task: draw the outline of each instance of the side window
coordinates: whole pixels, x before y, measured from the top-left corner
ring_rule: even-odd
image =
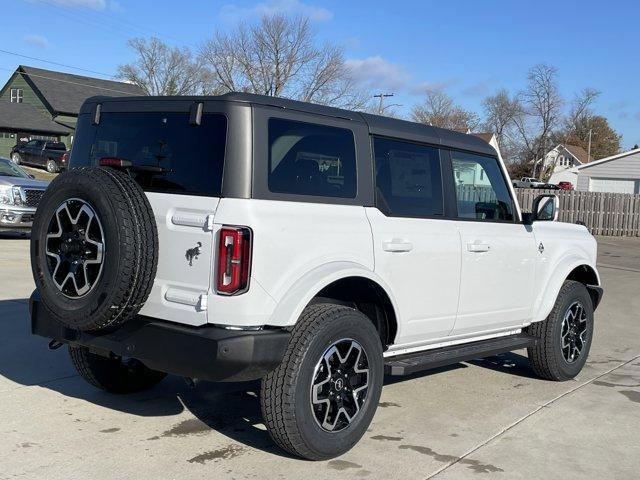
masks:
[[[376,206],[387,215],[415,217],[443,215],[443,201],[441,169],[439,152],[437,148],[419,145],[401,141],[381,138],[374,138],[375,167],[376,171]]]
[[[470,218],[480,220],[494,220],[513,221],[514,217],[513,203],[497,159],[466,153],[452,151],[451,155],[457,201],[458,218]]]
[[[351,130],[321,125],[275,118],[271,118],[268,123],[269,149],[268,185],[271,192],[330,197],[355,198],[357,190],[356,160],[354,135]]]

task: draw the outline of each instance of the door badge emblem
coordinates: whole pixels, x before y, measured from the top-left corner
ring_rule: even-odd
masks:
[[[540,242],[538,247],[538,251],[542,254],[544,252],[545,248],[542,242]]]

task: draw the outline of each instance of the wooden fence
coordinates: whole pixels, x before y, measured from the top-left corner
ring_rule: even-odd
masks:
[[[556,190],[526,189],[517,188],[516,192],[519,203],[523,212],[530,212],[534,198],[544,193],[551,193],[557,195],[560,200],[560,210],[559,221],[571,223],[583,222],[593,235],[624,236],[640,236],[640,195],[622,194],[614,193]]]

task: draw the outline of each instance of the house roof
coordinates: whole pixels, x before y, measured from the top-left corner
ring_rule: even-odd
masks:
[[[577,167],[577,170],[580,170],[601,164],[607,162],[615,160],[639,153],[640,153],[640,148],[639,148],[613,155],[599,160],[590,162],[588,164],[584,164]]]
[[[494,136],[494,134],[489,132],[482,132],[480,133],[470,133],[473,135],[483,140],[488,143],[490,143]]]
[[[0,130],[23,131],[43,133],[59,135],[66,135],[72,132],[72,129],[55,122],[46,116],[35,107],[27,103],[13,103],[5,101],[0,103]]]
[[[591,160],[587,152],[582,147],[574,145],[566,145],[565,143],[564,148],[568,151],[582,163],[587,163]]]
[[[77,115],[83,102],[88,98],[97,95],[120,96],[142,95],[146,94],[139,86],[127,83],[41,69],[33,67],[20,65],[16,72],[22,74],[39,92],[46,104],[50,106],[53,114],[64,114]]]

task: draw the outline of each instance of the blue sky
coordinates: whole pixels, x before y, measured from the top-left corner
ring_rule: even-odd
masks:
[[[118,65],[131,60],[132,56],[126,44],[128,37],[155,35],[172,44],[194,46],[217,29],[229,29],[242,19],[257,19],[263,13],[278,12],[309,15],[320,39],[343,44],[348,60],[363,83],[375,90],[395,93],[394,103],[402,104],[401,112],[420,100],[426,88],[441,88],[464,107],[479,111],[482,98],[500,88],[515,92],[524,86],[527,70],[536,63],[545,62],[558,68],[560,91],[568,100],[584,87],[592,87],[603,92],[595,107],[623,136],[623,148],[640,142],[640,37],[637,31],[640,3],[636,1],[495,1],[397,1],[391,2],[334,0],[238,0],[222,1],[188,0],[21,0],[3,5],[3,27],[0,31],[0,49],[113,75]],[[6,79],[19,63],[79,73],[83,72],[0,53],[0,77]]]

